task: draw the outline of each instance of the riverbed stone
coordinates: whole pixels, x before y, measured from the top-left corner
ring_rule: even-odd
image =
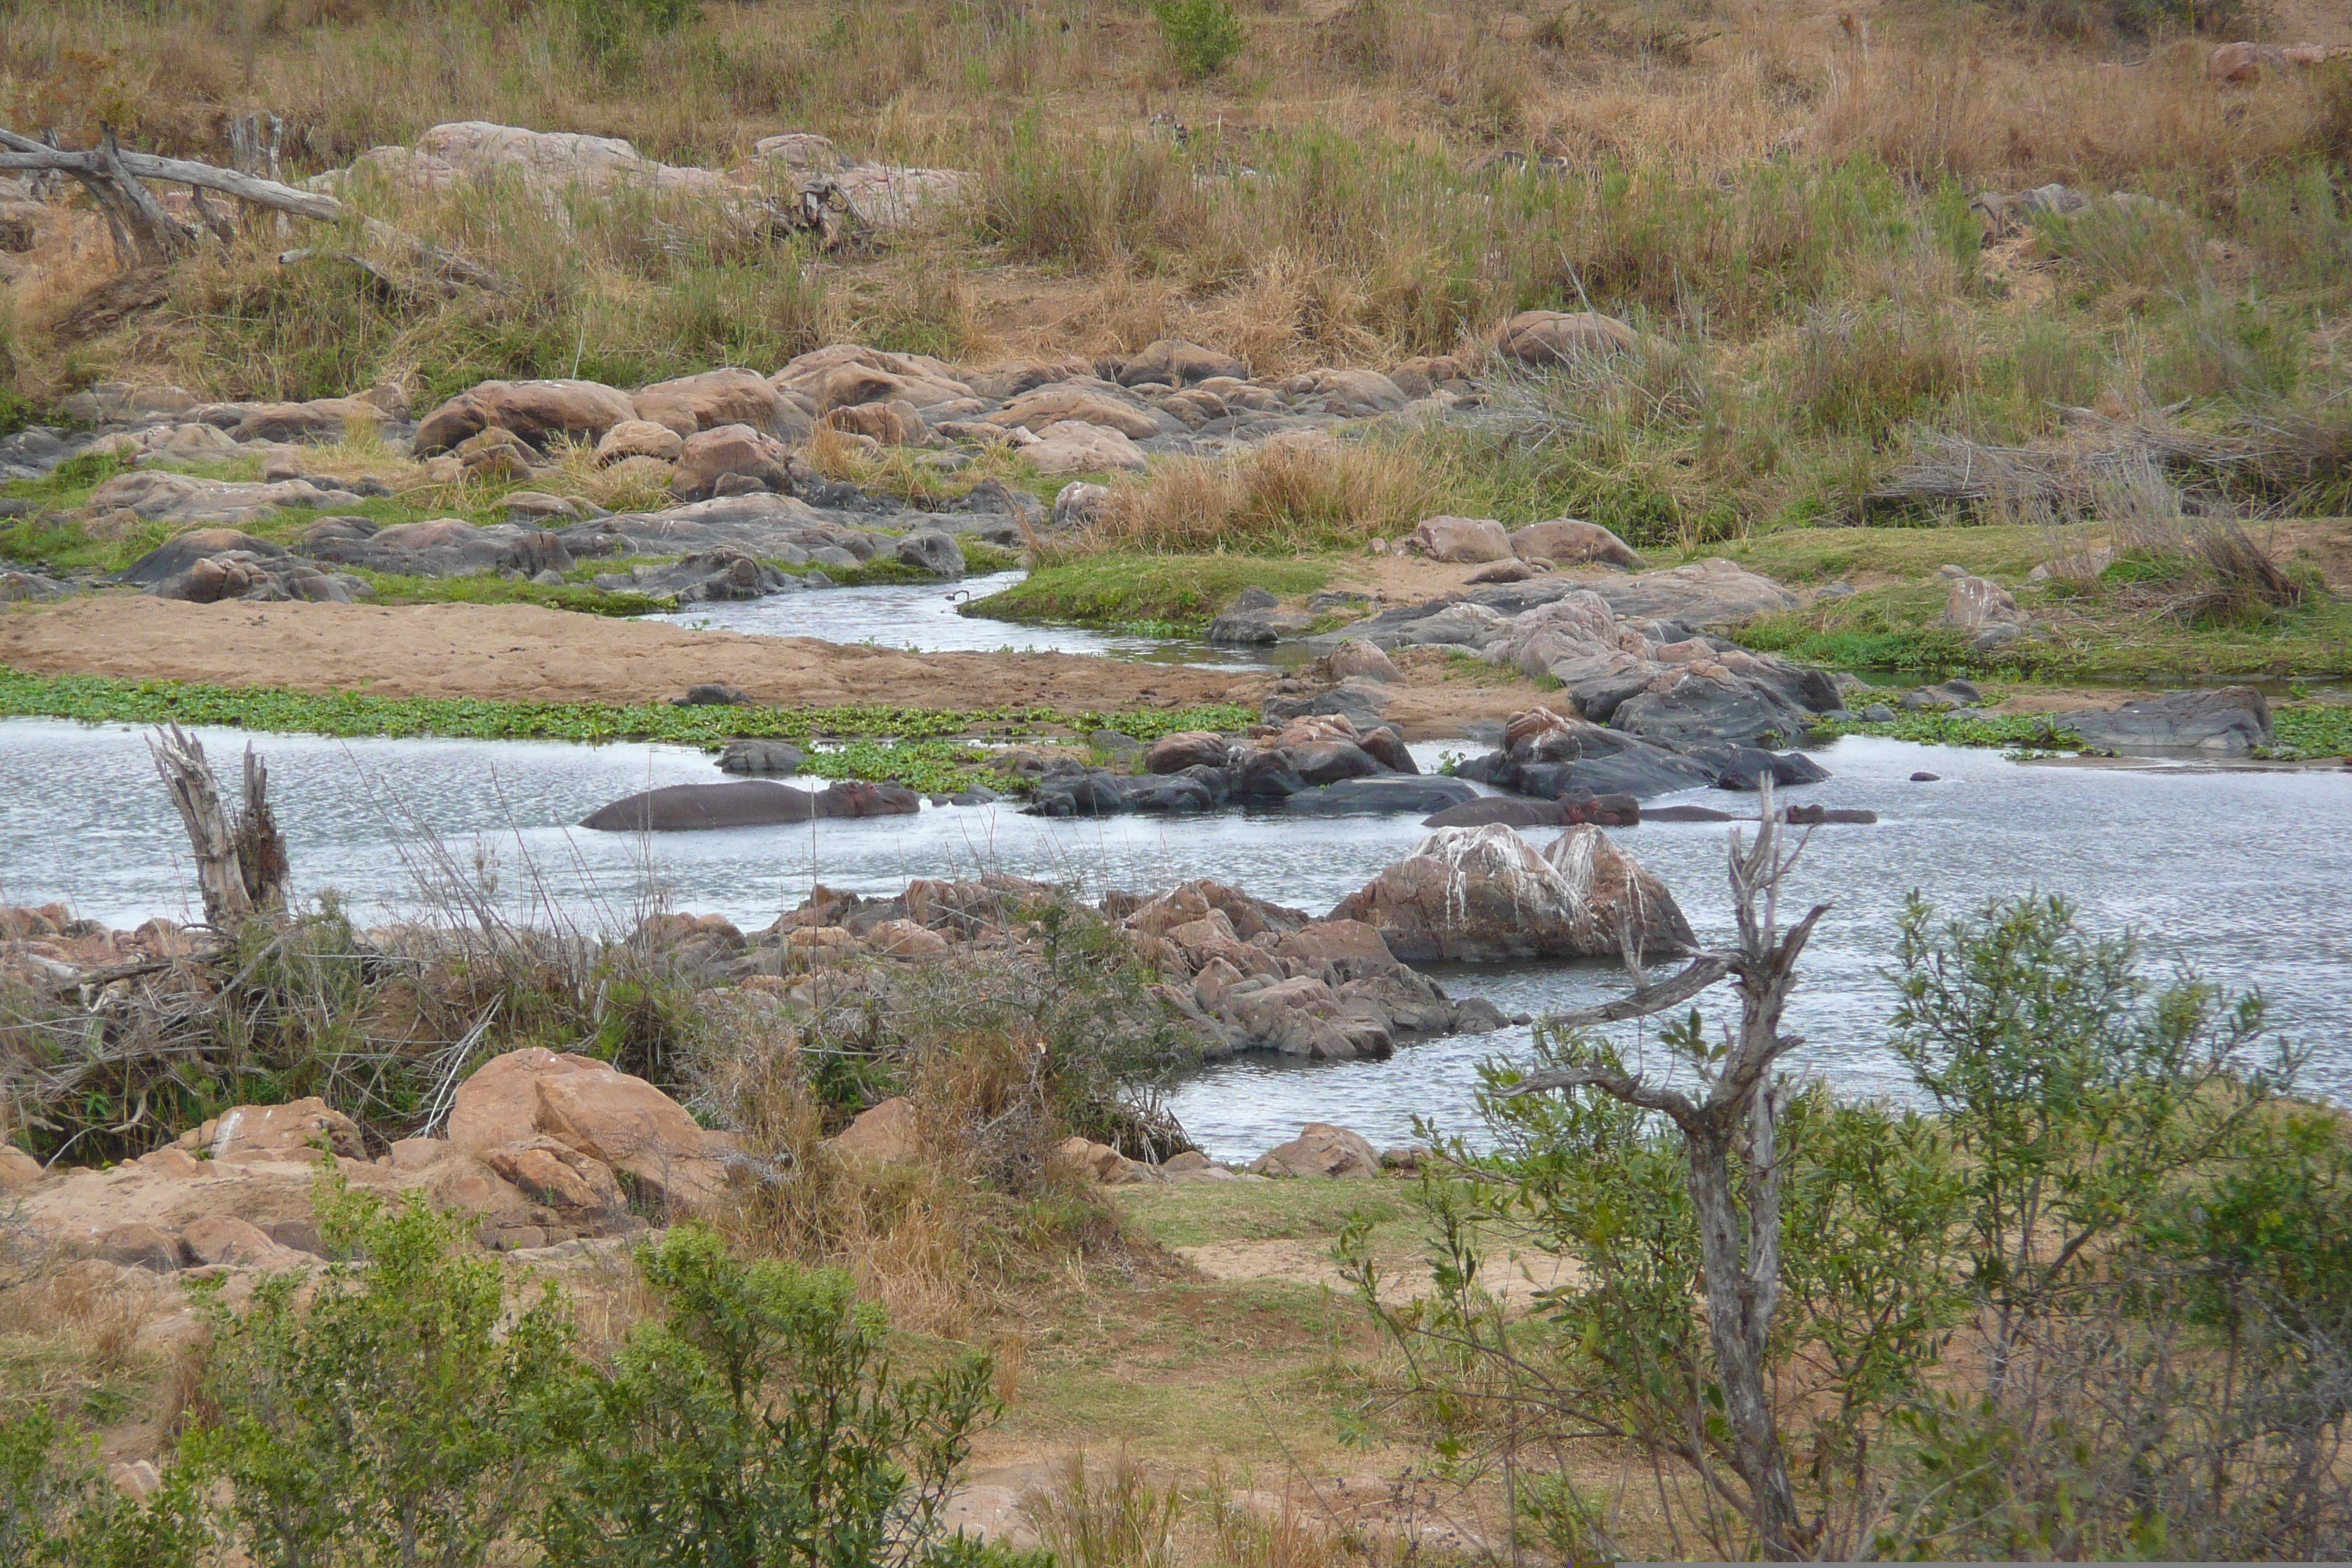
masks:
[[[2255,748],[2271,745],[2275,733],[2267,699],[2252,687],[2234,686],[2203,690],[2181,690],[2124,703],[2113,709],[2083,709],[2062,714],[2053,721],[2055,727],[2072,732],[2085,744],[2122,751],[2173,752],[2189,751],[2216,755],[2245,755]]]

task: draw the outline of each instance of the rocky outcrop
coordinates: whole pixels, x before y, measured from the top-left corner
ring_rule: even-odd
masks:
[[[1528,310],[1516,315],[1499,328],[1494,340],[1497,352],[1508,360],[1537,368],[1570,364],[1586,357],[1603,356],[1629,351],[1638,346],[1638,337],[1625,322],[1598,313]]]
[[[2158,753],[2192,752],[2209,755],[2241,756],[2273,742],[2273,723],[2266,699],[2253,688],[2236,686],[2208,689],[2176,691],[2127,702],[2112,709],[2082,709],[2059,715],[2053,723],[2087,745],[2120,751]]]
[[[508,1180],[552,1207],[587,1210],[618,1205],[614,1173],[628,1176],[641,1193],[667,1208],[690,1213],[713,1202],[725,1188],[725,1172],[707,1135],[688,1112],[654,1086],[593,1058],[530,1047],[493,1058],[459,1085],[449,1117],[448,1140],[454,1148],[481,1157]]]
[[[1634,932],[1645,955],[1665,956],[1695,949],[1696,940],[1670,892],[1592,826],[1571,827],[1540,853],[1509,826],[1487,826],[1436,829],[1402,859],[1336,907],[1332,918],[1360,921],[1379,931],[1392,952],[1407,963],[1613,956],[1622,952],[1621,931]]]
[[[1331,1124],[1317,1122],[1305,1124],[1298,1137],[1269,1150],[1248,1167],[1253,1173],[1295,1178],[1370,1178],[1381,1173],[1381,1157],[1368,1141],[1349,1130]]]
[[[1538,522],[1513,531],[1508,537],[1512,551],[1522,560],[1546,560],[1557,566],[1602,563],[1637,571],[1643,564],[1640,556],[1615,533],[1601,525],[1565,517]]]
[[[421,420],[413,440],[413,450],[420,457],[448,451],[488,429],[506,431],[534,450],[544,451],[550,440],[560,436],[593,446],[616,425],[639,417],[630,395],[612,387],[588,381],[555,379],[525,381],[488,381],[447,401]]]
[[[742,426],[762,434],[797,439],[808,436],[812,421],[762,375],[746,369],[726,368],[656,384],[637,391],[631,398],[635,419],[626,423],[647,423],[667,429],[682,439],[726,426]]]
[[[1987,578],[1963,573],[1953,581],[1942,623],[1965,634],[1977,651],[1990,651],[2020,638],[2030,629],[2031,623],[2009,593]]]

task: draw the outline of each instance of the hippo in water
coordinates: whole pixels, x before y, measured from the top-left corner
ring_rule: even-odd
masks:
[[[603,831],[671,831],[806,823],[814,818],[845,818],[913,814],[920,809],[920,796],[898,785],[845,781],[814,792],[761,779],[718,784],[667,786],[635,795],[600,808],[581,821],[583,827]]]

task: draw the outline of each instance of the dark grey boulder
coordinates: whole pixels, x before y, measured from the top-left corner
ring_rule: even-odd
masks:
[[[719,766],[727,773],[760,776],[785,776],[796,773],[806,759],[801,750],[784,740],[737,740],[729,744],[720,757]]]
[[[1576,795],[1627,794],[1640,799],[1714,784],[1715,772],[1701,761],[1660,747],[1641,745],[1609,752],[1597,752],[1573,762],[1532,763],[1516,768],[1509,783],[1499,777],[1491,782],[1524,794],[1555,799]]]
[[[288,556],[289,551],[278,544],[226,527],[194,530],[173,538],[144,555],[120,574],[119,582],[146,588],[179,576],[200,561],[232,552],[243,552],[262,559]]]
[[[1384,725],[1376,727],[1360,736],[1359,743],[1364,751],[1384,768],[1400,773],[1417,774],[1421,770],[1396,729]]]
[[[667,786],[635,795],[606,805],[582,820],[582,826],[599,831],[659,832],[803,823],[818,818],[845,818],[911,814],[920,809],[920,796],[899,786],[850,781],[814,792],[760,779],[715,784]]]
[[[1309,786],[1328,785],[1349,779],[1369,777],[1387,771],[1361,747],[1349,742],[1336,740],[1296,746],[1289,749],[1291,763],[1302,780]]]
[[[2115,750],[2156,752],[2190,752],[2239,756],[2272,742],[2274,733],[2271,711],[2262,693],[2249,687],[2236,686],[2210,689],[2176,691],[2126,703],[2112,710],[2084,710],[2059,715],[2054,727],[2075,734],[2084,744]]]
[[[1750,747],[1725,746],[1702,749],[1692,755],[1717,771],[1717,788],[1755,792],[1768,776],[1778,786],[1815,784],[1830,776],[1829,771],[1800,752],[1775,752]]]
[[[1134,811],[1149,813],[1190,814],[1213,810],[1223,804],[1223,793],[1199,778],[1181,774],[1153,775],[1142,779],[1127,795],[1128,805]]]
[[[1391,700],[1391,694],[1381,683],[1353,678],[1323,690],[1295,696],[1268,698],[1263,710],[1269,721],[1276,722],[1304,716],[1345,716],[1360,732],[1378,726],[1382,713]]]
[[[742,706],[751,704],[752,699],[738,689],[724,683],[702,683],[691,687],[681,697],[672,700],[672,706]]]
[[[1321,816],[1386,814],[1430,815],[1479,798],[1474,786],[1456,778],[1388,774],[1351,779],[1292,794],[1282,802],[1286,812]]]
[[[671,564],[633,574],[629,586],[638,593],[676,598],[680,605],[753,600],[800,586],[789,575],[737,549],[721,547],[683,557]]]
[[[1226,771],[1230,783],[1230,796],[1235,801],[1264,804],[1279,802],[1308,786],[1293,766],[1287,752],[1274,748],[1245,748],[1238,751]]]
[[[899,562],[942,578],[956,578],[963,575],[966,568],[964,552],[954,538],[936,529],[926,529],[906,535],[896,543],[895,555]]]
[[[1665,691],[1644,690],[1625,700],[1611,715],[1611,725],[1662,744],[1685,749],[1731,742],[1752,746],[1769,739],[1787,745],[1801,738],[1813,722],[1816,714],[1780,692],[1757,682],[1741,679],[1727,685],[1715,680],[1685,679]]]
[[[1092,769],[1050,776],[1040,783],[1024,814],[1049,817],[1095,817],[1117,815],[1131,808],[1123,780],[1105,770]]]

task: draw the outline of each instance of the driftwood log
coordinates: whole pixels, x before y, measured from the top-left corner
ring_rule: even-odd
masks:
[[[122,151],[111,127],[103,127],[99,147],[84,151],[63,150],[0,128],[0,172],[62,173],[83,184],[106,216],[121,257],[135,266],[160,266],[212,239],[226,241],[233,232],[226,219],[213,210],[203,195],[210,190],[285,215],[337,224],[358,216],[347,203],[325,193],[304,190],[260,175],[198,162]],[[447,282],[504,292],[507,286],[493,271],[374,218],[359,218],[366,236]],[[172,215],[145,186],[150,180],[187,184],[194,193],[199,222],[192,223]],[[305,258],[311,252],[296,249],[279,258],[285,264]],[[275,165],[274,144],[268,158]]]
[[[200,742],[173,722],[149,739],[150,753],[178,810],[190,838],[208,926],[230,933],[257,915],[283,910],[289,862],[284,842],[267,800],[267,767],[248,742],[244,759],[242,811],[233,816],[226,808]]]

